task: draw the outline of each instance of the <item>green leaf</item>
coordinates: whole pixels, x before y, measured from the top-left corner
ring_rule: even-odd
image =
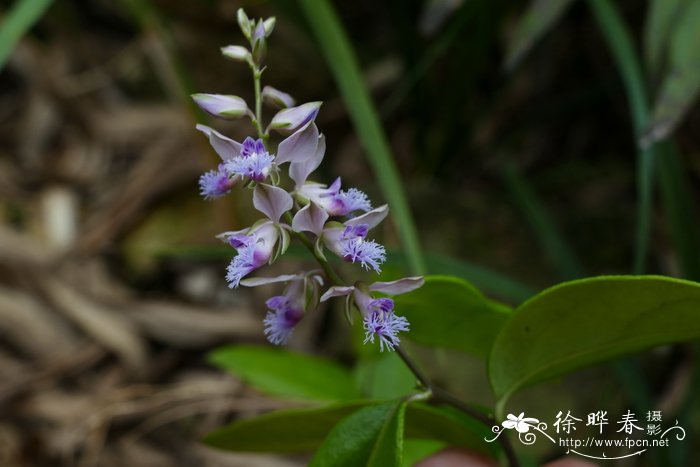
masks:
[[[236,421],[207,435],[203,441],[210,446],[230,451],[243,452],[299,453],[313,451],[319,448],[333,427],[343,419],[374,402],[370,401],[351,401],[320,407],[287,409],[271,412],[254,418]],[[449,407],[433,407],[418,403],[409,404],[406,414],[406,436],[414,439],[433,440],[478,451],[486,454],[495,455],[498,451],[498,445],[483,442],[484,436],[490,435],[490,430],[479,422]]]
[[[673,130],[687,112],[700,91],[700,51],[697,46],[700,42],[700,1],[690,1],[679,16],[672,35],[669,39],[670,43],[670,62],[658,96],[655,102],[651,117],[642,139],[643,145],[648,145],[666,138]]]
[[[268,413],[254,418],[236,421],[225,427],[208,434],[202,441],[210,446],[230,451],[245,452],[300,453],[313,451],[319,447],[330,430],[341,420],[361,408],[367,406],[370,402],[354,401],[318,408],[287,409]]]
[[[662,276],[602,276],[560,284],[544,291],[518,307],[495,340],[489,362],[490,381],[499,400],[498,407],[500,413],[510,395],[520,388],[574,371],[587,366],[657,345],[686,340],[700,337],[700,284]]]
[[[552,28],[572,4],[574,0],[533,0],[530,5],[527,11],[519,22],[515,32],[508,46],[506,64],[506,68],[512,70],[532,48],[536,42]]]
[[[646,23],[644,31],[645,53],[648,68],[654,76],[658,76],[665,64],[667,50],[670,34],[675,28],[675,26],[689,0],[649,0],[649,7],[646,18]]]
[[[327,0],[302,0],[300,4],[318,40],[319,45],[342,93],[347,109],[368,154],[369,161],[380,184],[384,195],[391,207],[391,212],[404,248],[407,254],[413,273],[424,274],[425,268],[423,256],[403,185],[392,156],[378,116],[362,77],[361,71],[350,42],[331,2]]]
[[[426,458],[436,453],[446,447],[446,443],[440,441],[420,439],[405,439],[403,452],[402,467],[412,467],[417,463]]]
[[[210,362],[239,376],[255,388],[271,395],[295,399],[328,400],[347,400],[360,398],[350,371],[330,361],[316,357],[268,347],[244,346],[219,347],[209,355]]]
[[[500,452],[500,444],[484,442],[484,438],[492,434],[491,430],[482,423],[449,406],[434,407],[419,403],[414,403],[409,406],[406,416],[406,438],[417,439],[428,439],[441,441],[449,445],[461,447],[494,457]]]
[[[53,0],[18,0],[3,19],[0,28],[0,69],[1,71],[17,43],[26,32],[40,19],[51,4]]]
[[[416,385],[416,378],[395,352],[385,353],[361,359],[357,364],[355,370],[355,378],[364,395],[373,399],[387,399],[400,397],[414,393]]]
[[[397,467],[401,465],[401,461],[406,403],[400,400],[396,400],[363,408],[344,419],[332,429],[327,438],[318,450],[310,463],[310,467],[353,467],[357,466],[378,467]]]
[[[467,282],[459,278],[448,276],[427,276],[422,287],[410,293],[395,297],[397,315],[405,316],[411,324],[411,330],[406,334],[406,338],[422,344],[445,347],[460,350],[483,358],[487,356],[494,339],[510,315],[510,309],[506,306],[486,299],[481,292]]]

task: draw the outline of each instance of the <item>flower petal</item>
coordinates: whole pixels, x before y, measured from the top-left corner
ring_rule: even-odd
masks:
[[[325,223],[329,216],[327,212],[312,202],[310,202],[295,214],[292,224],[292,229],[297,232],[309,231],[318,236],[322,231]]]
[[[322,302],[334,297],[346,296],[351,294],[356,288],[352,286],[332,286],[322,295],[320,301]]]
[[[367,224],[370,229],[374,227],[384,220],[388,214],[389,209],[387,205],[383,205],[366,213],[348,220],[343,223],[347,225]]]
[[[274,106],[280,108],[285,108],[294,107],[295,101],[292,96],[277,89],[273,87],[269,86],[265,86],[262,91],[262,95],[263,99],[266,103]]]
[[[287,162],[301,162],[312,157],[316,154],[316,149],[319,143],[319,132],[315,123],[311,122],[282,141],[278,147],[276,157],[276,163],[281,164]]]
[[[244,286],[250,287],[254,287],[276,283],[283,282],[288,282],[300,278],[300,274],[288,274],[270,278],[262,277],[250,278],[241,280],[240,284]]]
[[[277,223],[283,214],[291,209],[293,205],[293,201],[291,195],[281,188],[264,184],[260,184],[255,187],[253,197],[253,204],[256,209],[264,214],[272,221]]]
[[[299,106],[281,110],[273,118],[270,124],[270,128],[274,129],[282,133],[288,134],[295,131],[309,122],[315,120],[322,102],[317,101],[303,104]]]
[[[322,163],[326,148],[325,136],[321,134],[318,140],[315,152],[313,156],[300,162],[291,162],[289,170],[290,177],[295,183],[295,189],[301,188],[310,174]]]
[[[410,277],[388,282],[375,282],[369,286],[369,290],[394,295],[406,293],[414,290],[422,286],[424,283],[423,277]]]
[[[196,129],[204,133],[209,139],[211,145],[224,162],[240,156],[242,145],[239,143],[231,139],[224,136],[215,130],[205,125],[197,124]]]

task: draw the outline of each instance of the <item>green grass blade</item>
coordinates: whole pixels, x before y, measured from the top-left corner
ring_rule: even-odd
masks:
[[[635,132],[635,141],[638,141],[648,121],[648,106],[644,80],[640,64],[635,51],[631,34],[620,15],[611,2],[607,0],[589,0],[590,7],[619,69],[628,98]],[[633,271],[637,274],[644,272],[646,261],[648,255],[652,204],[652,192],[654,175],[655,145],[644,149],[639,149],[637,159],[637,180],[638,200],[636,243],[636,248]]]
[[[320,47],[342,93],[352,120],[365,147],[375,174],[381,185],[383,193],[390,205],[392,214],[404,248],[408,255],[411,268],[414,273],[421,274],[425,272],[425,265],[416,230],[404,190],[394,163],[376,111],[362,78],[359,66],[344,29],[337,16],[330,2],[326,0],[302,0],[300,4],[317,39]]]
[[[18,0],[5,17],[0,28],[0,71],[3,67],[19,40],[43,15],[47,9],[52,4],[52,0]]]
[[[540,243],[541,247],[551,263],[563,279],[572,279],[583,277],[583,270],[574,251],[560,233],[552,219],[527,183],[517,172],[511,164],[506,164],[503,170],[504,181],[511,194],[513,199]]]
[[[660,184],[664,209],[668,217],[672,236],[682,268],[684,276],[696,280],[700,278],[700,244],[698,240],[698,227],[685,174],[677,154],[670,142],[638,150],[638,192],[639,196],[637,238],[637,248],[635,260],[634,273],[642,273],[648,250],[651,213],[653,175],[655,160],[659,165]],[[633,43],[632,35],[623,22],[619,14],[608,0],[591,0],[589,4],[604,34],[618,67],[625,86],[635,129],[635,141],[639,139],[647,124],[649,117],[649,110],[644,77]]]

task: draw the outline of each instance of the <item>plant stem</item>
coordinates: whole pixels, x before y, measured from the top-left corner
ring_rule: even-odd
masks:
[[[477,420],[481,422],[489,428],[497,424],[496,420],[457,398],[447,391],[431,383],[429,379],[420,369],[417,365],[399,345],[395,349],[400,358],[417,379],[424,388],[430,392],[434,400],[451,406]],[[511,443],[507,437],[498,437],[498,441],[501,445],[511,467],[517,467],[520,465]]]
[[[256,65],[250,67],[253,73],[254,83],[255,105],[255,124],[258,135],[266,144],[269,136],[269,135],[264,132],[262,125],[262,106],[261,83],[262,70]]]

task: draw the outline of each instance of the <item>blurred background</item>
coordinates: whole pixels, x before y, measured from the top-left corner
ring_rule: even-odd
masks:
[[[247,67],[222,59],[219,47],[244,43],[234,15],[243,6],[251,17],[278,17],[270,43],[264,82],[293,95],[299,101],[324,100],[317,123],[328,139],[328,155],[315,179],[326,184],[341,174],[346,185],[364,189],[378,206],[388,199],[347,108],[348,98],[334,78],[333,57],[308,19],[309,2],[212,0],[27,0],[0,2],[0,414],[0,466],[190,466],[303,465],[304,460],[221,453],[199,446],[197,439],[228,420],[283,406],[206,364],[206,352],[223,343],[263,343],[264,300],[270,290],[228,290],[223,276],[233,252],[213,238],[219,232],[244,228],[257,218],[244,195],[207,203],[198,196],[197,178],[219,160],[194,124],[209,123],[188,98],[194,92],[236,94],[252,101],[252,81]],[[591,275],[642,272],[699,278],[695,219],[700,171],[700,113],[691,106],[695,91],[683,94],[670,137],[654,146],[664,159],[649,189],[649,254],[643,266],[633,266],[638,238],[639,170],[646,155],[637,142],[664,129],[641,127],[639,106],[630,108],[633,80],[625,79],[600,16],[585,1],[440,0],[332,1],[354,49],[366,88],[375,104],[415,221],[429,272],[464,276],[491,296],[513,304],[558,281]],[[638,358],[654,401],[690,420],[698,410],[694,344],[663,349]],[[629,32],[646,84],[647,107],[653,105],[675,60],[663,44],[652,47],[662,2],[619,1],[613,3]],[[291,347],[351,361],[353,357],[343,325],[319,314],[298,330]],[[614,393],[635,387],[600,369],[574,378],[567,390],[575,401],[604,386]],[[392,252],[391,263],[399,271],[407,262],[399,230],[387,222],[379,236]],[[245,123],[215,122],[216,128],[239,141],[253,131]],[[474,373],[466,369],[451,384],[464,394]],[[684,49],[698,48],[700,40],[695,34]],[[292,250],[290,261],[305,261]]]

